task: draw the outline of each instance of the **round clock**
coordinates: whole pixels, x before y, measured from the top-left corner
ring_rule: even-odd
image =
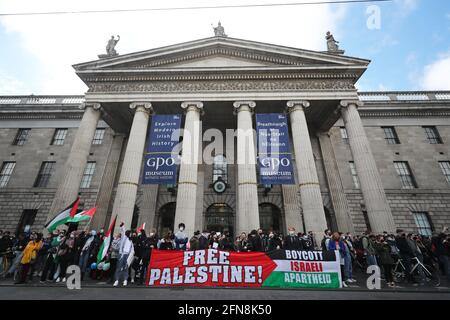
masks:
[[[217,193],[222,193],[226,190],[226,186],[225,182],[221,180],[218,180],[214,182],[213,186],[213,190]]]

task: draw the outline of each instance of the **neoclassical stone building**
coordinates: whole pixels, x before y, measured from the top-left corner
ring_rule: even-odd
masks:
[[[288,225],[300,230],[311,230],[319,235],[327,226],[335,230],[359,232],[369,229],[375,232],[394,231],[396,227],[426,234],[450,226],[450,92],[358,92],[354,86],[371,61],[343,55],[342,51],[319,52],[219,36],[129,54],[109,56],[93,61],[74,65],[75,72],[90,88],[83,96],[0,96],[0,228],[18,232],[28,228],[41,229],[48,219],[73,201],[79,193],[83,208],[97,206],[98,210],[89,228],[106,228],[114,214],[130,228],[145,222],[147,231],[154,228],[161,234],[184,221],[188,233],[203,229],[229,231],[235,234],[260,227],[286,232]],[[214,155],[214,163],[180,164],[177,185],[142,185],[143,156],[152,114],[183,114],[182,128],[200,138],[207,129],[215,128],[226,134],[227,129],[255,129],[255,113],[286,113],[289,121],[290,140],[294,161],[295,185],[260,185],[255,165],[250,163],[234,164],[236,158],[252,149],[237,135],[234,146],[225,146],[223,153]],[[183,139],[183,147],[201,153],[210,142],[203,139]],[[225,191],[218,192],[213,185],[219,178],[227,183]]]

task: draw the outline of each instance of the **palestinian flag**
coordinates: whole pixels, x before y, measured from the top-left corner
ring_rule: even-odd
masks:
[[[107,254],[112,238],[115,225],[117,217],[117,214],[110,226],[101,246],[98,253],[97,258],[97,263],[99,263],[104,259]]]
[[[137,229],[136,233],[139,234],[140,231],[142,230],[146,231],[144,230],[145,228],[145,222]]]
[[[79,196],[73,203],[59,213],[51,220],[45,225],[45,227],[49,232],[53,232],[58,226],[66,223],[75,216],[77,212],[80,199],[79,200]]]
[[[96,207],[95,207],[88,210],[83,211],[78,213],[67,221],[69,223],[78,223],[84,221],[89,220],[93,217],[96,212]]]
[[[264,287],[303,288],[340,288],[342,281],[340,270],[340,262],[339,251],[308,251],[286,250],[276,250],[267,252],[267,255],[276,263],[276,267],[267,278],[262,285]]]

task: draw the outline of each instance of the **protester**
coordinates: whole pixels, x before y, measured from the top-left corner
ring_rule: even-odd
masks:
[[[374,265],[379,265],[377,264],[376,255],[376,251],[374,246],[375,236],[368,231],[367,230],[362,238],[362,244],[366,258],[367,265],[369,266]]]
[[[42,234],[33,235],[30,236],[30,240],[24,249],[20,263],[21,267],[20,275],[19,279],[15,282],[16,284],[25,283],[31,263],[32,264],[35,262],[37,257],[37,253],[40,249],[42,245]]]
[[[127,286],[129,262],[128,261],[129,256],[134,252],[133,245],[132,241],[130,239],[131,231],[129,230],[125,231],[124,223],[122,222],[120,225],[120,229],[121,235],[119,247],[119,256],[115,274],[115,281],[113,286],[118,286],[119,281],[123,279],[123,286]]]
[[[302,243],[298,236],[295,232],[295,228],[291,227],[288,229],[288,233],[289,233],[285,238],[283,242],[283,249],[288,250],[302,250],[303,248]]]
[[[382,266],[384,271],[385,279],[389,287],[395,287],[395,283],[393,278],[392,267],[394,261],[391,255],[391,249],[390,245],[386,241],[385,236],[380,236],[375,244],[375,248],[378,256],[379,257],[379,261]]]

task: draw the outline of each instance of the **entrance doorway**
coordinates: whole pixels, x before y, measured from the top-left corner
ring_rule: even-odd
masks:
[[[231,237],[234,237],[234,215],[233,211],[231,207],[224,203],[216,203],[207,208],[205,219],[205,225],[207,230],[210,231],[220,232],[223,233],[228,232]]]
[[[278,232],[282,231],[281,228],[282,223],[281,210],[276,206],[270,203],[263,203],[259,205],[260,228],[266,232],[271,231]]]
[[[160,208],[159,212],[158,235],[161,238],[168,233],[169,230],[173,232],[174,230],[175,213],[176,209],[176,202],[172,202],[164,205]]]

